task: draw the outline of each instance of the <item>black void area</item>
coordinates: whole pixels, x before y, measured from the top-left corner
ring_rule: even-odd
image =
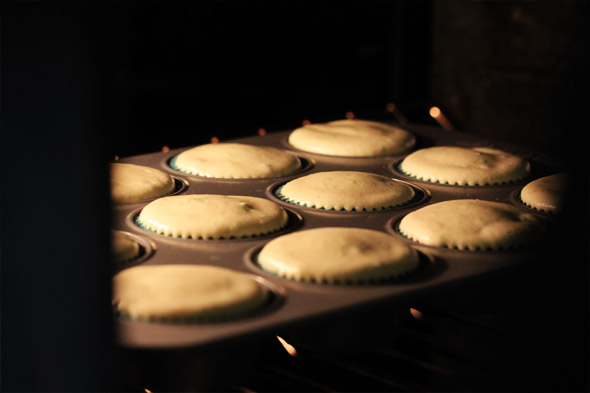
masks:
[[[348,1],[254,1],[150,2],[101,3],[100,11],[105,19],[105,27],[101,32],[102,80],[103,100],[108,106],[105,134],[109,137],[108,153],[119,157],[161,150],[164,145],[173,148],[208,143],[213,136],[222,141],[239,137],[256,135],[260,127],[270,132],[299,127],[304,120],[318,122],[345,118],[348,110],[360,117],[387,116],[386,104],[393,99],[401,107],[411,108],[415,101],[425,101],[428,91],[430,2]]]

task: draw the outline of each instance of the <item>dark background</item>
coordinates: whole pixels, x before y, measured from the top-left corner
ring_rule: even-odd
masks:
[[[1,318],[2,348],[0,386],[4,391],[106,391],[117,388],[111,344],[109,270],[106,263],[109,225],[106,164],[114,158],[204,143],[214,136],[222,140],[255,134],[260,127],[270,132],[299,126],[304,119],[314,122],[343,118],[348,111],[365,118],[392,119],[384,107],[393,101],[411,122],[436,125],[428,116],[428,107],[438,105],[458,129],[519,144],[558,158],[579,180],[570,196],[570,210],[558,243],[563,247],[550,254],[559,271],[541,292],[527,331],[528,340],[555,355],[536,373],[523,366],[524,374],[545,374],[551,390],[588,390],[587,224],[588,178],[585,107],[589,2],[583,1],[218,1],[104,1],[98,2],[2,1],[2,171]],[[540,387],[531,379],[531,389]]]

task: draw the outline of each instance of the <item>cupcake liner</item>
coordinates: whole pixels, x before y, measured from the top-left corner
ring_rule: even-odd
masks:
[[[503,182],[488,183],[480,184],[476,183],[474,184],[470,184],[455,182],[454,183],[446,181],[442,182],[438,179],[434,180],[429,178],[421,177],[417,175],[412,174],[405,171],[401,167],[401,162],[396,166],[396,170],[400,173],[413,179],[431,183],[443,185],[457,186],[472,187],[485,187],[514,184],[523,181],[526,177],[526,176],[514,180]]]
[[[137,215],[134,221],[137,226],[144,230],[160,235],[172,238],[182,239],[189,240],[204,240],[208,241],[215,240],[240,240],[261,237],[271,235],[282,231],[287,228],[290,224],[289,220],[282,226],[278,228],[271,231],[258,233],[253,233],[249,235],[245,235],[240,237],[230,236],[232,237],[214,237],[210,236],[206,237],[202,236],[196,237],[188,236],[190,237],[184,237],[180,235],[167,234],[163,232],[155,230],[143,224],[139,219],[139,215]]]
[[[405,277],[416,273],[420,268],[422,261],[419,261],[418,265],[412,269],[408,270],[404,270],[392,275],[379,277],[363,278],[346,278],[342,279],[338,278],[327,278],[305,277],[300,277],[286,273],[277,272],[266,269],[260,265],[256,256],[255,255],[254,265],[261,270],[273,276],[296,282],[317,285],[350,286],[361,286],[382,285],[402,282]]]
[[[397,209],[410,205],[415,203],[423,198],[423,192],[418,192],[414,187],[413,189],[415,193],[414,197],[407,201],[400,204],[394,205],[383,206],[380,208],[365,208],[359,209],[355,208],[349,209],[342,208],[338,209],[331,207],[313,205],[309,206],[308,204],[301,204],[298,202],[285,196],[281,191],[284,186],[284,184],[275,189],[273,193],[275,197],[282,201],[296,206],[328,211],[347,212],[372,212],[385,211]]]

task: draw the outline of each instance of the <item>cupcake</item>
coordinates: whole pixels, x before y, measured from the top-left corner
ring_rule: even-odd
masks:
[[[201,321],[205,322],[237,318],[255,310],[264,305],[269,300],[269,291],[261,284],[246,274],[215,266],[168,264],[166,265],[146,265],[133,267],[119,272],[113,279],[113,303],[118,313],[131,319],[163,322],[170,321]]]
[[[418,150],[408,155],[400,164],[398,168],[404,174],[420,180],[451,185],[463,185],[474,186],[495,185],[509,183],[521,180],[528,176],[530,171],[530,164],[526,160],[511,154],[496,149],[481,147],[470,148],[447,146],[440,146]]]
[[[141,248],[137,241],[128,236],[121,232],[117,231],[111,231],[111,251],[112,261],[115,263],[123,263],[131,261],[139,257],[140,256]]]
[[[527,184],[521,191],[520,196],[522,203],[534,209],[548,213],[559,213],[563,207],[563,200],[570,180],[569,175],[562,173],[548,176],[535,180]]]
[[[218,143],[198,146],[180,153],[171,160],[170,166],[174,169],[187,174],[214,178],[233,179],[242,179],[276,177],[293,173],[301,167],[301,163],[298,157],[286,151],[272,147],[250,145],[235,143]]]
[[[441,202],[424,207],[407,214],[399,224],[399,232],[406,237],[414,241],[425,245],[466,250],[492,250],[511,249],[530,245],[539,238],[542,222],[538,217],[514,206],[499,202],[470,199],[460,199]]]
[[[401,276],[417,268],[419,264],[419,257],[417,252],[406,244],[383,232],[367,229],[343,227],[326,227],[305,230],[285,235],[274,239],[265,245],[257,256],[257,263],[263,270],[281,277],[298,281],[333,284],[363,284],[387,281]]]
[[[414,198],[415,193],[411,186],[384,176],[365,172],[345,171],[332,171],[330,172],[320,172],[305,176],[288,182],[276,190],[276,195],[284,201],[301,206],[329,210],[358,211],[380,210],[393,208],[407,203]]]
[[[150,167],[133,164],[123,163],[110,163],[110,171],[111,199],[113,203],[122,203],[137,202],[167,195],[173,192],[175,188],[175,183],[173,178],[165,172]]]
[[[224,239],[252,237],[271,233],[280,230],[287,224],[288,216],[285,210],[277,204],[265,199],[248,196],[234,196],[203,194],[191,194],[165,197],[153,201],[142,209],[136,221],[143,228],[163,235],[188,239]]]
[[[350,119],[334,121],[326,123],[311,124],[292,131],[288,139],[289,144],[298,149],[307,152],[333,156],[368,157],[402,154],[410,150],[415,144],[415,138],[409,131],[387,124],[371,121]]]

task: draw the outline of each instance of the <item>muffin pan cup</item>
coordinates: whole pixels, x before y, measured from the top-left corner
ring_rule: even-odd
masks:
[[[395,167],[406,155],[368,158],[333,157],[301,152],[286,143],[290,130],[231,140],[235,142],[277,147],[288,150],[302,158],[305,164],[302,169],[288,176],[260,179],[213,179],[179,173],[169,166],[169,160],[185,148],[125,158],[119,161],[157,168],[173,175],[182,186],[175,193],[197,194],[248,195],[272,200],[288,210],[290,222],[284,229],[268,235],[244,239],[216,240],[199,240],[172,238],[141,229],[133,219],[149,201],[113,206],[113,229],[130,232],[153,245],[151,252],[140,264],[205,264],[219,266],[250,274],[274,293],[273,299],[267,306],[255,313],[236,320],[212,323],[154,323],[115,318],[118,343],[123,347],[143,350],[180,349],[192,348],[206,351],[221,345],[261,339],[287,332],[291,334],[299,329],[319,329],[323,326],[336,326],[346,329],[342,321],[358,322],[366,310],[371,309],[377,314],[395,315],[399,308],[479,279],[492,278],[524,265],[539,255],[536,247],[516,250],[494,251],[464,251],[420,245],[401,236],[395,229],[397,222],[409,212],[430,204],[452,199],[482,199],[507,203],[541,217],[547,216],[525,206],[517,199],[521,188],[529,182],[543,176],[564,171],[560,166],[523,149],[482,140],[472,135],[413,125],[405,127],[417,137],[416,149],[439,145],[464,146],[483,146],[499,148],[529,160],[532,169],[529,177],[518,182],[494,186],[453,186],[420,181],[399,173]],[[359,285],[333,285],[299,282],[281,278],[260,269],[255,262],[256,253],[270,240],[289,232],[328,226],[358,227],[383,231],[409,244],[421,253],[422,263],[419,269],[391,282]],[[334,170],[364,171],[387,176],[404,182],[415,188],[419,197],[408,205],[381,211],[331,211],[298,206],[282,201],[274,195],[274,190],[289,180],[316,172]]]

